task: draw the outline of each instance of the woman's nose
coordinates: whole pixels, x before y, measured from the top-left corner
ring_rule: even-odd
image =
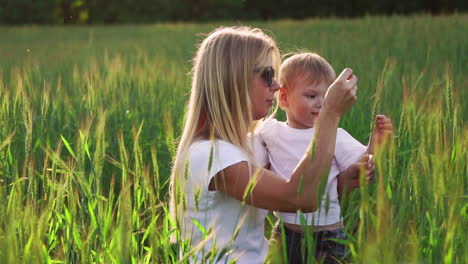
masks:
[[[273,79],[270,89],[274,92],[277,92],[275,91],[279,90],[280,86],[278,82],[276,81],[278,80]]]

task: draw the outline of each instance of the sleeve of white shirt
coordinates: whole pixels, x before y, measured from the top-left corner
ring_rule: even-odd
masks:
[[[253,146],[251,149],[255,157],[255,160],[257,164],[257,166],[264,168],[269,164],[268,150],[264,139],[265,134],[268,132],[268,127],[271,126],[270,123],[271,119],[266,119],[268,120],[259,121],[261,122],[255,130],[254,133]]]
[[[265,143],[264,142],[261,134],[256,132],[253,141],[254,147],[253,145],[252,151],[255,157],[255,160],[258,166],[263,168],[267,166],[269,162],[268,159],[268,154]]]
[[[348,132],[341,128],[339,128],[337,132],[337,142],[335,151],[335,155],[339,166],[341,170],[345,170],[351,165],[359,160],[359,157],[366,151],[366,146],[361,143],[350,135]]]
[[[202,143],[196,148],[192,150],[191,157],[191,175],[195,177],[192,180],[194,184],[201,184],[206,191],[212,178],[221,171],[228,167],[243,161],[248,161],[248,155],[240,148],[230,143],[219,140],[214,141],[206,141]]]

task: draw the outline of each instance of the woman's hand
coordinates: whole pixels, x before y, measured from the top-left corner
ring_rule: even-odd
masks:
[[[345,68],[335,81],[331,85],[328,89],[325,98],[321,112],[328,112],[336,115],[340,117],[351,108],[357,98],[356,94],[357,88],[357,83],[358,79],[353,73],[352,69],[348,68]]]

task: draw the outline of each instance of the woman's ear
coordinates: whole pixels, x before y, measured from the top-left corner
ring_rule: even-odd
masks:
[[[281,86],[278,92],[278,97],[279,103],[281,107],[288,107],[288,98],[287,89],[283,86]]]

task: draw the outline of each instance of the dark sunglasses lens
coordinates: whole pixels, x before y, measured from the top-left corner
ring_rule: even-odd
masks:
[[[274,75],[274,69],[271,67],[266,67],[263,72],[261,76],[264,81],[266,82],[269,87],[271,87],[273,81]]]

